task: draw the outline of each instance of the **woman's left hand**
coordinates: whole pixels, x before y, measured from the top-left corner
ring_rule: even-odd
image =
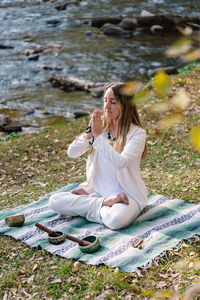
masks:
[[[102,132],[103,126],[102,128],[102,123],[101,114],[100,110],[97,109],[93,112],[91,125],[92,129],[92,134],[94,137],[95,138],[101,134]]]

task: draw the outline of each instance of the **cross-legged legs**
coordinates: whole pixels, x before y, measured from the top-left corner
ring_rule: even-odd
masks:
[[[62,214],[68,216],[80,216],[84,217],[89,221],[93,222],[102,223],[101,220],[100,214],[99,212],[103,202],[104,198],[100,197],[96,194],[84,195],[80,195],[74,194],[70,192],[61,192],[52,195],[49,200],[49,207],[53,210],[60,214]]]
[[[89,221],[104,224],[111,229],[119,229],[125,227],[129,225],[133,222],[140,212],[140,209],[136,201],[127,198],[126,194],[120,193],[116,195],[112,195],[108,197],[100,197],[97,193],[86,195],[80,195],[74,194],[70,192],[61,192],[52,195],[49,200],[49,204],[50,208],[60,214],[68,216],[80,216],[84,217]]]
[[[129,199],[129,203],[128,205],[124,203],[116,203],[111,206],[112,207],[106,206],[102,206],[100,210],[101,219],[103,224],[104,224],[109,228],[114,230],[126,227],[132,223],[137,217],[139,214],[141,210],[140,210],[139,206],[135,200]]]

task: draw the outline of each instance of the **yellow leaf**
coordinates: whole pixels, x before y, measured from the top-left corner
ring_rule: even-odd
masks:
[[[166,51],[166,55],[169,57],[179,56],[184,54],[189,51],[192,45],[192,41],[190,39],[186,38],[182,38],[177,41]]]
[[[175,113],[175,114],[168,116],[161,120],[159,123],[160,128],[164,129],[165,128],[172,127],[170,126],[175,126],[178,122],[182,121],[184,117],[182,113]]]
[[[169,296],[170,296],[174,293],[171,291],[166,291],[161,295],[160,300],[163,300],[169,298]]]
[[[142,290],[142,295],[145,296],[150,296],[155,292],[151,289],[147,289],[143,291]]]
[[[161,98],[166,96],[170,90],[171,85],[170,82],[168,75],[163,71],[158,71],[156,74],[154,79],[155,91],[158,97],[162,97]]]
[[[196,147],[199,152],[200,152],[200,126],[198,126],[193,128],[192,128],[190,132],[190,136],[192,144]]]
[[[185,110],[188,106],[190,102],[190,98],[188,96],[184,91],[185,90],[182,90],[178,92],[177,93],[171,100],[172,104],[179,110]]]
[[[193,50],[187,53],[187,54],[182,57],[182,60],[185,62],[190,62],[198,60],[200,57],[200,49],[196,49],[194,50]]]
[[[145,89],[140,90],[138,93],[136,93],[133,99],[133,104],[137,104],[136,105],[143,103],[146,100],[150,99],[152,96],[150,92]]]
[[[168,102],[159,102],[161,103],[156,103],[151,106],[151,110],[156,113],[158,112],[161,113],[166,112],[169,108],[170,107]]]
[[[141,87],[141,83],[139,82],[134,81],[126,83],[125,88],[124,86],[123,92],[128,95],[133,95],[137,89],[139,89]]]

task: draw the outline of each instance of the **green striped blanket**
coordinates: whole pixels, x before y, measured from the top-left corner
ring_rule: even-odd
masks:
[[[82,261],[92,265],[105,264],[111,267],[117,267],[121,270],[129,272],[137,272],[140,276],[140,268],[146,268],[158,258],[164,255],[166,251],[172,249],[176,246],[184,239],[188,239],[200,235],[200,205],[194,205],[178,199],[171,199],[161,195],[149,195],[149,200],[148,205],[144,208],[135,222],[127,228],[116,231],[111,230],[100,224],[88,222],[86,219],[79,217],[65,217],[57,214],[48,208],[48,200],[49,196],[43,198],[26,206],[19,207],[13,210],[0,212],[0,233],[14,237],[16,239],[26,243],[32,247],[36,247],[40,246],[52,254],[56,254],[66,258],[71,258]],[[48,241],[46,233],[33,225],[38,222],[53,230],[62,231],[71,235],[81,238],[91,235],[95,235],[99,238],[101,246],[99,250],[92,254],[88,254],[80,252],[78,245],[68,240],[59,245],[51,245]],[[25,224],[21,227],[8,227],[5,223],[4,219],[10,215],[25,214]],[[139,238],[145,239],[150,237],[144,245],[142,249],[132,247],[133,242]],[[58,191],[69,191],[77,186],[77,184],[71,184]]]

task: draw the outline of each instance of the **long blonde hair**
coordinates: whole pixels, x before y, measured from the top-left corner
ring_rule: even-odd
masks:
[[[130,129],[131,124],[134,124],[141,128],[143,128],[140,120],[138,112],[136,106],[134,102],[134,93],[130,93],[126,88],[126,83],[120,82],[114,82],[107,85],[104,90],[104,95],[108,88],[112,89],[117,102],[120,104],[120,115],[117,121],[117,132],[115,148],[120,154],[123,150],[126,142],[126,138],[127,134]],[[106,118],[104,113],[103,121],[104,127],[109,133],[110,129],[111,124],[112,126],[112,121]],[[144,160],[147,155],[147,143],[145,143],[145,146],[143,151],[142,158]]]

